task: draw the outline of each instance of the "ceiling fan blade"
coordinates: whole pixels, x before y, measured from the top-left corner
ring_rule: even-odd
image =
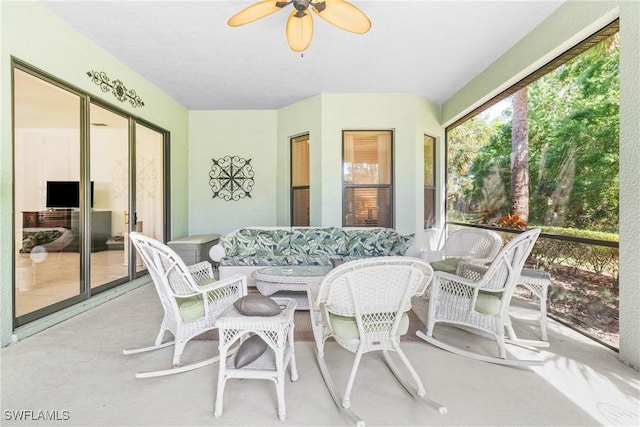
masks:
[[[286,27],[286,37],[291,49],[296,52],[301,52],[308,48],[312,39],[314,27],[312,16],[309,12],[301,17],[296,17],[297,12],[295,9],[289,16]]]
[[[228,21],[228,25],[235,27],[250,23],[281,10],[282,6],[277,5],[277,0],[265,0],[251,5],[232,16]]]
[[[337,27],[350,32],[361,34],[366,33],[371,27],[371,22],[367,16],[359,9],[350,3],[343,0],[324,0],[325,5],[324,10],[320,10],[321,8],[312,7],[313,11],[320,17],[329,23]]]

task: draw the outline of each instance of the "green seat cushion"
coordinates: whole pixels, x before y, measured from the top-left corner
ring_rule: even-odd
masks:
[[[189,322],[197,320],[204,316],[205,310],[201,294],[189,297],[178,297],[176,298],[181,316],[185,322]],[[215,289],[208,292],[208,294],[210,299],[216,299],[225,296],[225,289]],[[203,287],[215,282],[216,278],[209,278],[196,283],[199,287]]]
[[[205,310],[201,294],[196,296],[181,298],[176,298],[180,314],[185,322],[191,322],[199,319],[204,316]]]
[[[453,257],[449,258],[443,260],[431,262],[430,264],[434,271],[441,271],[446,272],[452,274],[456,274],[457,268],[459,264],[462,260],[462,258],[457,258]]]
[[[199,287],[203,287],[211,284],[212,283],[216,282],[216,279],[214,278],[210,278],[197,282],[197,284]]]
[[[483,314],[494,315],[499,313],[500,309],[501,297],[502,293],[494,293],[482,291],[479,291],[475,306],[475,311]]]
[[[330,322],[335,336],[342,339],[359,339],[359,334],[355,317],[335,315],[335,314],[329,313],[329,322]],[[403,335],[407,333],[409,326],[409,318],[407,313],[403,313],[398,330],[398,336]]]

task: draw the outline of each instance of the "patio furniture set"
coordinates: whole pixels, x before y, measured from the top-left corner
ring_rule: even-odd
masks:
[[[300,300],[308,304],[318,365],[331,396],[340,410],[357,425],[364,425],[364,420],[352,410],[350,397],[355,377],[363,355],[372,351],[381,351],[393,374],[409,393],[425,400],[441,413],[446,413],[446,407],[426,397],[422,381],[400,347],[400,337],[407,332],[412,297],[423,295],[430,286],[429,309],[426,322],[426,332],[416,332],[419,337],[446,350],[488,362],[517,365],[542,363],[534,360],[516,360],[507,358],[505,343],[518,341],[509,320],[509,306],[513,288],[522,281],[521,270],[541,230],[535,229],[519,234],[502,248],[491,232],[474,237],[489,241],[473,246],[472,255],[453,251],[450,244],[443,256],[454,255],[456,266],[454,273],[439,270],[418,256],[406,256],[413,240],[393,233],[372,232],[391,241],[378,246],[388,248],[385,255],[372,256],[370,249],[376,245],[375,239],[361,231],[355,234],[365,250],[358,256],[343,248],[353,247],[343,230],[310,228],[302,230],[263,229],[234,233],[235,240],[222,237],[220,246],[211,248],[211,254],[225,247],[226,254],[243,253],[232,244],[245,244],[257,258],[266,258],[264,248],[274,244],[273,237],[277,237],[281,254],[288,243],[289,253],[277,256],[307,260],[290,264],[252,265],[251,273],[261,294],[249,294],[246,274],[222,274],[224,266],[237,265],[237,261],[226,262],[219,256],[221,278],[214,280],[212,265],[205,261],[189,266],[168,246],[137,232],[131,233],[130,238],[147,266],[164,309],[164,318],[153,346],[135,350],[124,350],[126,355],[174,345],[173,367],[165,370],[135,374],[139,378],[179,373],[220,362],[214,416],[222,416],[225,383],[230,378],[264,378],[273,380],[276,385],[279,419],[286,417],[284,394],[285,370],[289,368],[292,382],[298,379],[293,338],[294,325],[293,314]],[[447,343],[433,335],[435,325],[440,322],[465,328],[493,337],[500,351],[497,357],[476,354]],[[336,390],[324,357],[324,343],[331,337],[341,346],[356,355],[344,392],[340,395]],[[179,365],[185,345],[191,338],[216,328],[219,335],[218,356],[186,366]],[[547,276],[537,272],[530,274],[529,286],[544,290]],[[396,354],[411,378],[406,381],[390,354]],[[307,297],[281,298],[281,291],[304,293]],[[303,242],[308,245],[305,258],[298,249],[290,250]],[[333,268],[330,263],[337,254],[345,261]],[[162,342],[167,331],[173,335],[174,341]],[[260,251],[248,243],[252,240],[261,242]],[[482,259],[482,253],[493,252],[493,259]],[[325,248],[320,250],[318,242],[325,242]],[[548,343],[527,341],[528,345]],[[395,243],[402,246],[393,250]]]

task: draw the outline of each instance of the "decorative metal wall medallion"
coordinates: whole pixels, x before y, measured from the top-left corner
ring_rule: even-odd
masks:
[[[227,201],[232,200],[236,201],[247,197],[251,197],[250,193],[254,185],[254,172],[250,163],[252,159],[244,159],[237,156],[227,156],[217,159],[212,159],[213,163],[209,175],[210,179],[209,183],[211,187],[213,194],[212,198],[220,198]]]
[[[129,101],[130,104],[134,107],[140,107],[144,106],[144,103],[140,97],[136,94],[135,90],[126,88],[122,81],[118,80],[111,81],[104,72],[89,71],[87,74],[97,86],[98,84],[103,92],[112,92],[115,97],[121,102]]]

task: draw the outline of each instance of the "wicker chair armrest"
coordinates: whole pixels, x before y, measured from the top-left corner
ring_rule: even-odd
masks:
[[[434,275],[440,283],[445,282],[452,282],[456,283],[473,288],[481,288],[481,282],[480,282],[454,274],[449,273],[442,271],[435,271]]]
[[[187,268],[195,281],[200,282],[204,280],[210,279],[214,277],[213,272],[212,265],[207,261],[204,261],[197,263],[187,267]]]
[[[175,298],[186,298],[210,293],[219,289],[230,288],[238,288],[232,292],[237,295],[237,299],[248,294],[246,279],[245,275],[237,274],[224,279],[218,280],[209,277],[208,281],[198,283],[196,288],[191,293],[179,294],[171,292],[171,295]]]
[[[247,294],[247,279],[245,275],[237,274],[218,281],[216,281],[201,288],[204,299],[207,303],[205,305],[205,312],[207,316],[212,314],[217,316],[222,313],[236,301]]]
[[[463,277],[466,279],[471,280],[475,282],[480,280],[484,275],[488,268],[484,266],[473,263],[471,262],[463,261],[458,264],[456,275]]]
[[[229,277],[215,281],[200,287],[202,293],[206,293],[215,290],[223,288],[236,286],[240,283],[240,290],[242,294],[238,296],[238,298],[243,296],[247,294],[248,290],[247,289],[246,276],[240,274],[236,274]]]
[[[431,298],[433,298],[441,292],[453,293],[460,295],[465,295],[468,297],[469,307],[475,307],[476,302],[478,297],[479,291],[484,283],[482,280],[477,281],[453,274],[440,271],[436,271],[434,275],[434,280],[432,284],[431,294]],[[461,291],[462,288],[468,288],[468,291]]]

